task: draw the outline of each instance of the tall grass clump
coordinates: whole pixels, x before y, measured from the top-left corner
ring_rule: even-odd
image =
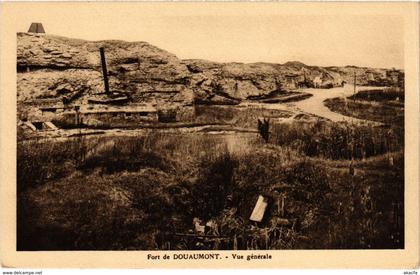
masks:
[[[271,141],[276,144],[289,147],[311,157],[322,157],[332,159],[362,159],[377,155],[400,150],[404,144],[404,135],[401,129],[393,127],[376,127],[368,125],[359,125],[348,123],[337,123],[321,121],[314,122],[304,122],[280,123],[272,125]]]
[[[193,186],[191,191],[192,193],[192,201],[194,206],[194,215],[207,220],[214,216],[216,216],[224,209],[228,206],[228,196],[233,188],[233,175],[236,164],[236,160],[230,156],[228,152],[218,155],[215,159],[209,160],[207,157],[202,159],[201,169],[199,169],[199,177]]]
[[[382,123],[384,123],[393,127],[397,127],[404,128],[404,106],[402,102],[398,101],[391,101],[357,100],[356,101],[343,99],[344,98],[333,98],[325,100],[325,105],[332,111],[348,116],[355,117],[363,120],[365,119]]]
[[[50,180],[52,180],[63,177],[74,171],[78,161],[80,161],[80,153],[82,149],[80,142],[71,140],[55,142],[41,141],[36,140],[34,141],[30,141],[18,143],[17,148],[17,188],[18,192],[23,190],[31,186],[35,186]]]
[[[91,170],[99,167],[106,173],[113,173],[121,171],[136,171],[143,167],[152,167],[167,171],[172,169],[171,165],[171,161],[160,155],[144,148],[145,142],[145,137],[103,137],[98,139],[90,141],[90,144],[79,167],[84,170]]]

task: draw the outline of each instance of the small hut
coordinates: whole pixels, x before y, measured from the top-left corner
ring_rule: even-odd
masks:
[[[366,73],[367,80],[370,82],[375,81],[375,79],[374,72],[370,70],[367,70]]]
[[[28,31],[28,33],[34,33],[41,34],[45,34],[45,31],[43,27],[42,23],[32,23]]]
[[[285,81],[286,79],[285,87],[289,89],[297,89],[298,87],[298,81],[299,75],[295,74],[287,74],[289,75],[285,75]]]
[[[391,71],[387,71],[387,76],[389,80],[390,80],[392,85],[396,86],[400,83],[401,77],[401,72],[393,68]]]

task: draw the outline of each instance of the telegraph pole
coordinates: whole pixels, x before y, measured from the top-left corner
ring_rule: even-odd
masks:
[[[356,70],[354,70],[354,90],[353,95],[355,95],[356,91]]]

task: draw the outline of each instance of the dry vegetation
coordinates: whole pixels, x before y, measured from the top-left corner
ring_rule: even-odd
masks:
[[[325,104],[330,110],[349,116],[353,116],[357,118],[370,120],[384,123],[396,126],[403,127],[404,125],[404,92],[399,90],[398,88],[389,88],[384,90],[371,90],[361,91],[350,97],[348,97],[346,101],[344,98],[335,98],[326,100]]]
[[[117,249],[283,249],[312,248],[404,248],[403,221],[404,172],[402,133],[389,134],[387,129],[319,122],[304,126],[297,124],[273,126],[270,143],[266,144],[256,133],[230,134],[161,133],[152,131],[142,137],[95,137],[62,141],[42,141],[22,142],[18,144],[18,250]],[[220,238],[200,239],[189,237],[195,217],[218,224],[212,234]],[[248,219],[259,193],[269,198],[270,206],[262,223],[257,226]],[[278,201],[280,196],[284,197],[284,208],[279,210]],[[396,142],[384,144],[385,136]],[[358,162],[351,158],[366,158]],[[348,145],[353,138],[355,145]]]
[[[347,122],[339,123],[332,123],[327,121],[319,120],[316,122],[297,121],[293,123],[279,123],[273,125],[273,133],[271,136],[271,141],[277,144],[289,147],[300,152],[305,155],[323,157],[329,159],[364,159],[369,157],[399,150],[403,148],[404,138],[404,134],[400,127],[394,126],[377,126],[352,124]]]

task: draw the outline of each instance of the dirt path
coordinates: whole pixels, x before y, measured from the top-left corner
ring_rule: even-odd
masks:
[[[300,110],[300,111],[313,114],[322,117],[329,119],[336,122],[345,121],[359,123],[368,123],[377,124],[377,122],[373,122],[343,115],[332,111],[323,104],[326,99],[340,97],[345,98],[352,95],[354,91],[352,85],[345,85],[344,87],[340,87],[329,89],[302,89],[302,92],[311,93],[313,96],[304,100],[292,103],[292,105]],[[361,87],[356,87],[356,92],[360,90],[383,89],[383,87],[369,87],[363,86]]]

